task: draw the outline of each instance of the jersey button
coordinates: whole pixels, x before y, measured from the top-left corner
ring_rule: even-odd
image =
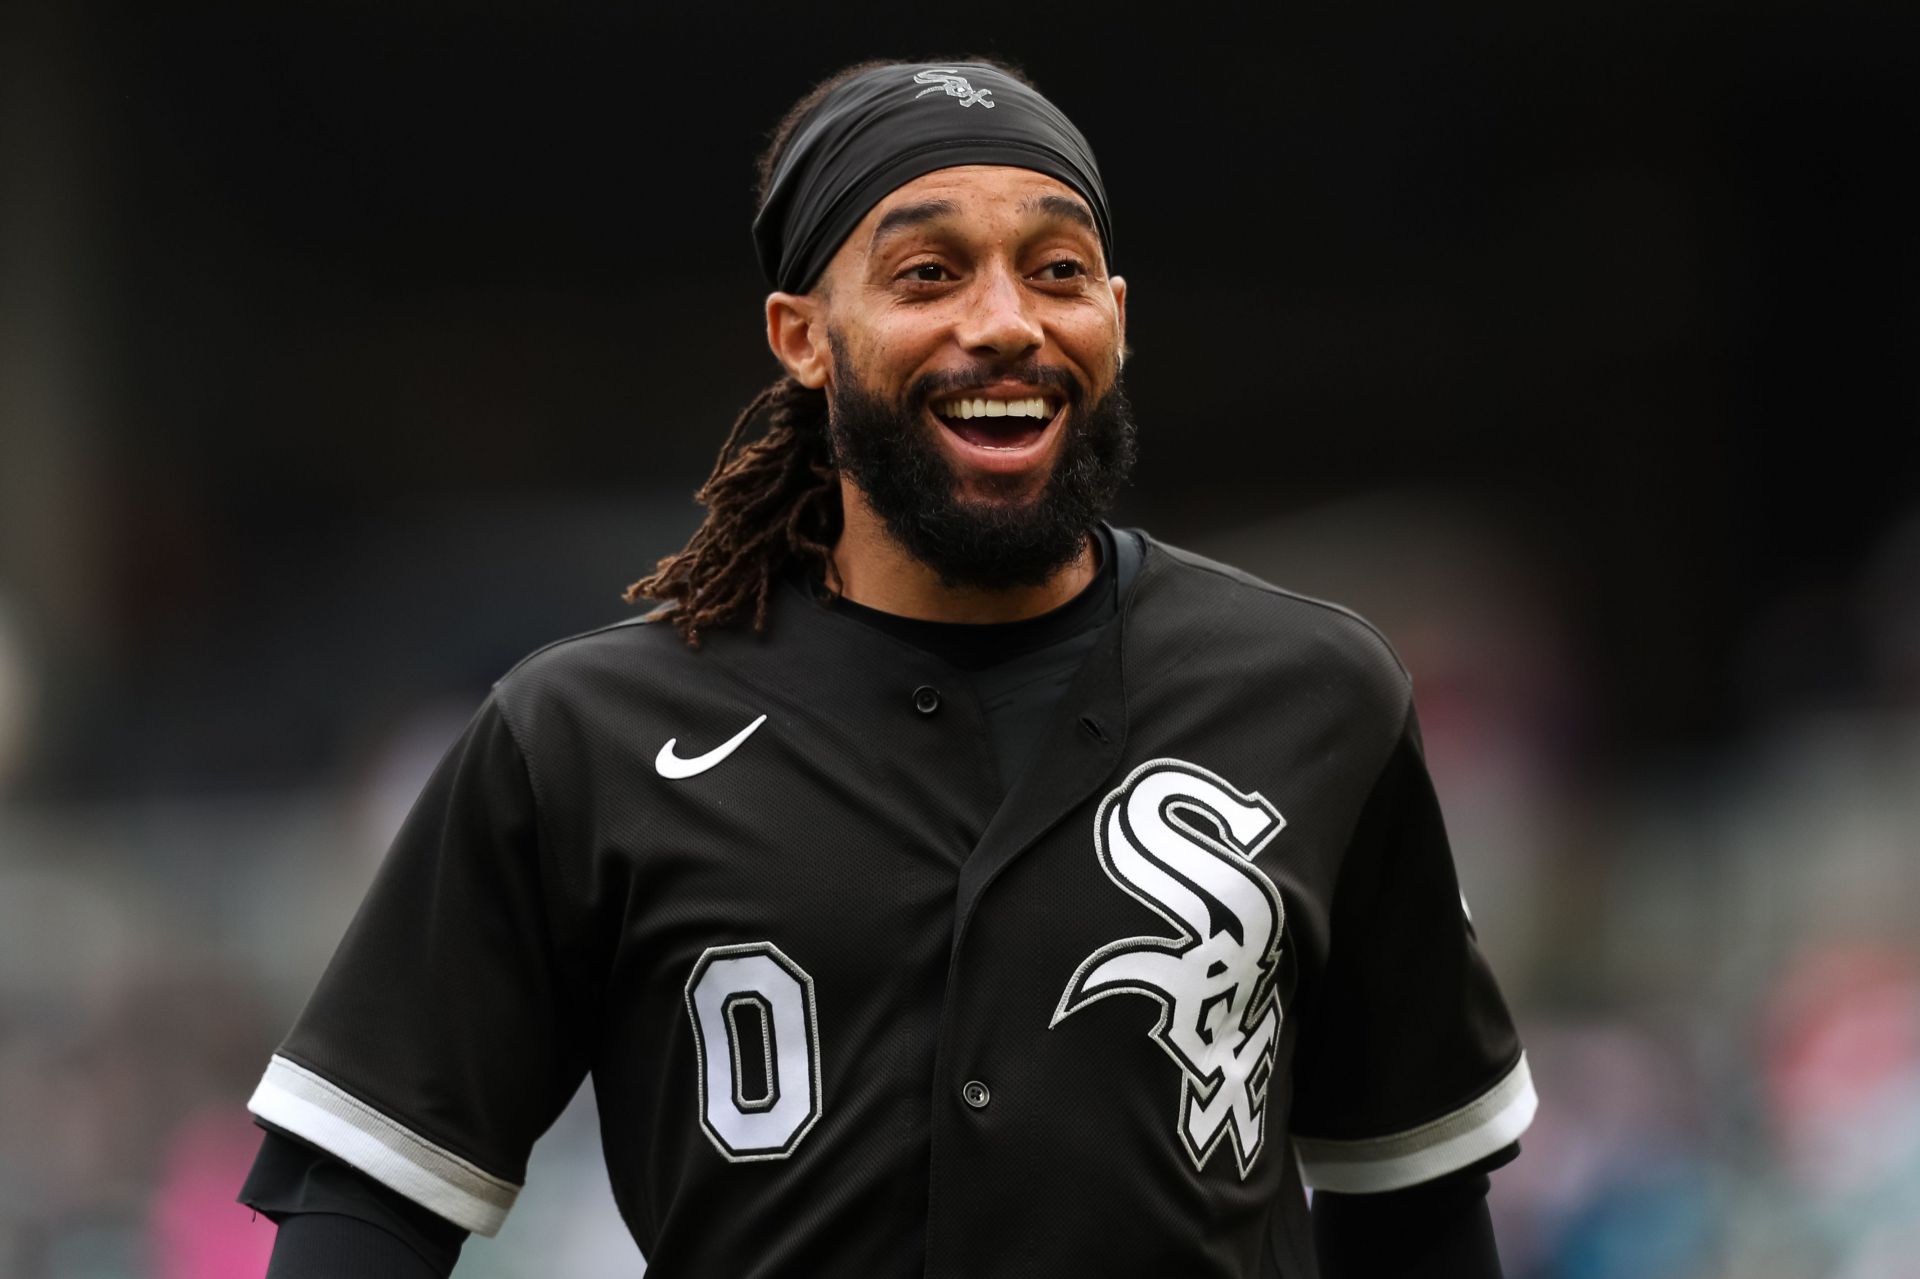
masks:
[[[977,1080],[970,1080],[964,1084],[961,1091],[963,1099],[967,1105],[975,1109],[984,1109],[991,1101],[991,1092],[985,1083]]]
[[[938,709],[940,702],[940,697],[937,689],[930,685],[922,685],[914,690],[913,699],[915,708],[924,715],[930,715]]]

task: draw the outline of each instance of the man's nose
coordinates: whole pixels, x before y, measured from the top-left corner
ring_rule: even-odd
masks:
[[[1033,299],[1016,272],[1005,266],[994,266],[983,271],[977,279],[963,319],[956,335],[965,349],[977,354],[990,354],[1001,359],[1015,359],[1037,350],[1044,342],[1044,333],[1033,311]]]

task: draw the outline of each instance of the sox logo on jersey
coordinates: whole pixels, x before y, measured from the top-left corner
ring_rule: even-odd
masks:
[[[1206,768],[1175,759],[1157,759],[1138,766],[1098,807],[1095,824],[1096,851],[1110,879],[1173,926],[1176,935],[1123,938],[1100,948],[1083,961],[1063,993],[1049,1028],[1098,1000],[1130,992],[1158,1001],[1161,1015],[1151,1034],[1183,1072],[1176,1133],[1198,1171],[1225,1138],[1231,1141],[1243,1181],[1263,1146],[1267,1086],[1272,1074],[1281,1016],[1274,979],[1284,914],[1277,888],[1252,860],[1286,824],[1279,811],[1257,792],[1243,793]]]

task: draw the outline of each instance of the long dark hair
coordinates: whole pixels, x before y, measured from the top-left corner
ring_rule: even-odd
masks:
[[[797,556],[816,562],[832,586],[831,546],[842,524],[840,492],[827,441],[825,395],[785,375],[756,395],[737,417],[711,473],[694,496],[708,508],[706,518],[683,549],[662,559],[654,572],[627,587],[622,596],[630,603],[645,598],[669,601],[654,616],[672,622],[688,644],[698,647],[702,629],[734,622],[750,609],[754,630],[764,630],[771,582],[782,565]],[[765,434],[747,445],[740,443],[749,425],[758,417],[766,418]]]
[[[708,509],[704,521],[683,549],[660,560],[654,572],[624,588],[623,597],[629,604],[645,599],[666,601],[651,617],[672,622],[687,644],[698,647],[703,629],[735,623],[748,615],[756,632],[765,628],[772,580],[782,567],[795,558],[814,562],[832,592],[839,590],[830,550],[842,527],[840,490],[828,433],[826,395],[784,375],[756,395],[739,414],[721,448],[713,471],[694,495]],[[774,170],[801,123],[836,87],[878,66],[919,64],[870,59],[847,67],[815,86],[785,113],[758,162],[756,195],[763,201]],[[1034,88],[1018,66],[978,55],[928,61],[985,63]],[[759,438],[743,444],[751,425],[763,418],[766,428]]]

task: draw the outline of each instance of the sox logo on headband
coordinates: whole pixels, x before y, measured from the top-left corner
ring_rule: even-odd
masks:
[[[1044,173],[1065,183],[1087,201],[1111,269],[1114,237],[1106,194],[1090,145],[1070,120],[1042,95],[989,65],[960,63],[948,65],[889,64],[861,73],[834,89],[803,119],[778,162],[753,228],[757,258],[770,285],[786,292],[809,291],[841,244],[872,207],[898,186],[933,170],[965,164],[1011,165]]]
[[[914,82],[934,86],[923,90],[915,97],[923,97],[934,92],[943,92],[960,99],[960,105],[964,107],[978,103],[989,108],[995,105],[990,99],[991,90],[975,90],[965,78],[957,74],[951,69],[931,69],[914,74]]]

